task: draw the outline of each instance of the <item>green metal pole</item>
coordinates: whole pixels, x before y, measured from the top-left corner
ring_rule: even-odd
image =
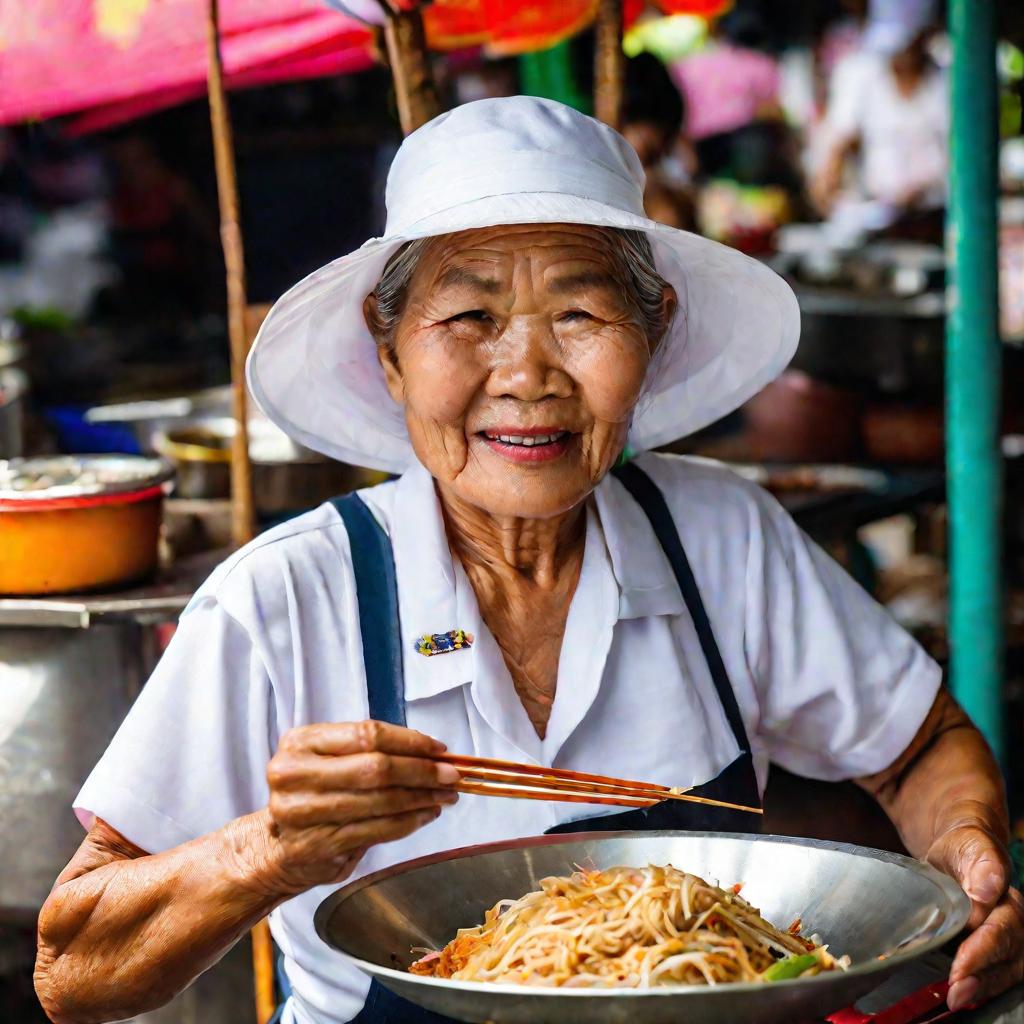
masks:
[[[948,495],[950,515],[950,589],[951,684],[954,693],[1002,760],[1005,749],[1002,724],[1003,600],[1001,565],[1001,461],[999,431],[1001,357],[998,329],[997,250],[997,98],[995,60],[995,0],[950,0],[949,15],[953,54],[952,87],[951,172],[949,207],[952,235],[951,306],[947,330],[946,374]]]

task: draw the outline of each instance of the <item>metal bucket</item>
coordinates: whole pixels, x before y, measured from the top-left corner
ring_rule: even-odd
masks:
[[[109,743],[156,661],[152,629],[128,622],[97,624],[85,629],[10,626],[0,627],[0,822],[0,920],[34,921],[56,878],[85,835],[70,806],[81,785]]]

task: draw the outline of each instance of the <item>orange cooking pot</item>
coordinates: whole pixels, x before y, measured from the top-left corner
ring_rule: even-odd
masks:
[[[34,595],[103,589],[143,579],[156,570],[162,507],[174,471],[164,460],[138,456],[89,455],[16,459],[0,463],[0,595]]]

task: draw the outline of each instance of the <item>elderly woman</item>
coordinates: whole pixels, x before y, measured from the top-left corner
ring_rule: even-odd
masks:
[[[58,1024],[116,1020],[167,1002],[268,913],[292,989],[282,1019],[297,1024],[439,1021],[377,988],[315,936],[311,915],[333,886],[396,862],[458,846],[549,832],[615,828],[692,827],[751,830],[752,816],[676,802],[610,816],[600,807],[455,795],[456,771],[434,759],[443,750],[596,771],[688,788],[742,805],[760,800],[770,760],[817,779],[857,778],[890,813],[910,850],[958,878],[974,901],[973,928],[954,964],[950,1003],[963,1006],[1021,978],[1021,897],[1008,886],[1007,823],[1000,777],[983,740],[940,686],[940,669],[760,490],[710,462],[652,454],[623,457],[685,435],[736,407],[783,368],[797,344],[798,312],[792,293],[771,271],[733,251],[643,218],[642,173],[635,154],[615,131],[554,102],[515,98],[477,101],[440,117],[406,139],[389,175],[387,234],[315,273],[279,300],[250,356],[249,385],[264,411],[299,441],[344,460],[402,473],[398,479],[317,509],[263,535],[220,567],[194,597],[163,660],[75,804],[89,831],[40,915],[37,992]]]

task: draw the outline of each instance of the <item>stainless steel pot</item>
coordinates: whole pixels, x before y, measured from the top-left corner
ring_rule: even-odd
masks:
[[[0,919],[33,922],[55,879],[83,838],[83,830],[72,811],[72,802],[80,786],[105,749],[156,661],[152,629],[129,622],[96,624],[87,629],[0,626],[0,894]]]
[[[380,481],[382,475],[327,458],[298,444],[265,418],[255,418],[249,421],[249,444],[255,504],[258,513],[263,516],[291,513],[313,507],[339,494]],[[174,464],[177,475],[175,495],[182,498],[201,499],[225,498],[230,494],[231,441],[236,426],[230,417],[187,419],[174,428],[156,433],[153,438],[154,449]]]
[[[141,452],[148,454],[155,453],[154,438],[158,433],[165,432],[193,419],[229,417],[231,412],[231,390],[227,385],[164,398],[132,401],[93,407],[85,412],[85,422],[92,424],[121,424],[127,426],[135,436]]]

